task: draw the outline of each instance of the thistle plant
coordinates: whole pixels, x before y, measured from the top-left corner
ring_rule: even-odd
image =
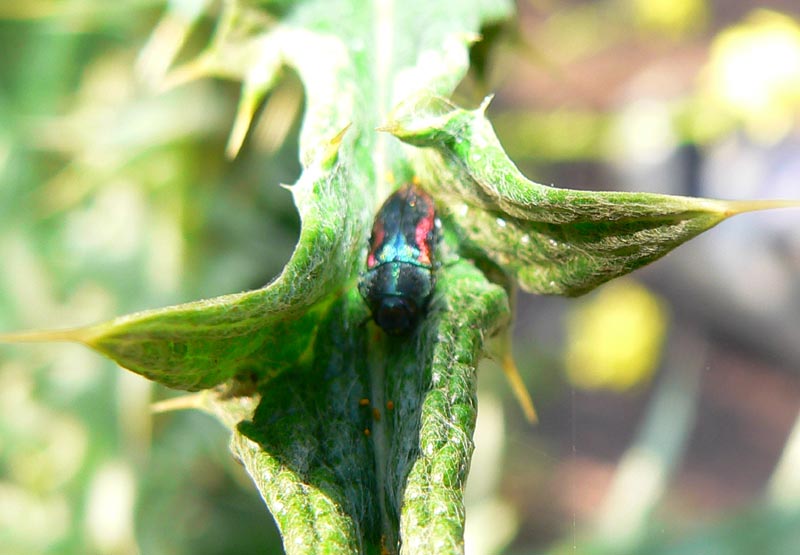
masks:
[[[491,97],[476,107],[459,107],[449,100],[469,67],[469,50],[483,27],[510,16],[512,4],[505,0],[470,0],[466,2],[314,0],[262,2],[231,0],[221,7],[213,39],[196,59],[171,67],[159,85],[178,88],[188,81],[216,78],[242,81],[241,100],[226,149],[232,157],[239,152],[259,106],[289,67],[299,76],[307,98],[298,148],[303,174],[289,188],[303,224],[299,241],[279,277],[262,288],[136,313],[79,329],[5,334],[4,341],[67,341],[80,343],[116,361],[120,366],[166,386],[195,393],[162,406],[191,406],[214,414],[231,432],[230,450],[243,464],[280,528],[286,553],[461,553],[465,518],[463,491],[470,464],[476,415],[476,366],[483,356],[498,357],[515,380],[507,342],[515,287],[536,294],[576,296],[649,263],[729,217],[747,211],[799,205],[795,202],[737,202],[636,193],[582,191],[534,183],[522,175],[507,156],[485,114]],[[434,294],[420,323],[406,336],[389,336],[369,321],[369,312],[355,285],[364,268],[368,237],[377,208],[395,188],[414,180],[433,197],[446,234]]]

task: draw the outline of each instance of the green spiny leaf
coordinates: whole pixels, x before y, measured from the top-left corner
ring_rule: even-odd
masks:
[[[526,291],[547,294],[580,295],[611,279],[628,273],[663,256],[676,247],[731,216],[745,211],[800,205],[790,201],[723,201],[643,193],[593,192],[549,187],[527,180],[507,157],[484,113],[486,104],[473,111],[456,108],[441,98],[424,97],[410,100],[398,106],[384,130],[415,146],[429,147],[415,157],[416,168],[434,193],[471,251],[478,251],[514,276]]]

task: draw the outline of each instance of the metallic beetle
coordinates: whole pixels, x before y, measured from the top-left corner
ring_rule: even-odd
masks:
[[[400,335],[409,333],[424,314],[433,291],[435,280],[434,249],[438,240],[440,228],[432,198],[414,183],[400,188],[386,200],[376,215],[370,240],[366,271],[360,276],[358,287],[369,308],[376,323],[388,334]]]

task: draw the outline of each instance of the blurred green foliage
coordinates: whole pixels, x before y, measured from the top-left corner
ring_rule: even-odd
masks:
[[[122,313],[261,286],[277,274],[290,255],[299,225],[289,194],[276,184],[294,181],[299,170],[296,152],[297,122],[289,120],[289,140],[276,148],[256,139],[234,163],[224,157],[224,150],[239,91],[225,83],[203,82],[158,95],[133,69],[164,7],[160,2],[125,1],[108,4],[93,2],[4,2],[0,14],[0,194],[0,323],[2,330],[89,324]],[[72,346],[42,346],[31,349],[5,348],[0,356],[0,551],[5,555],[47,553],[250,553],[281,550],[277,533],[253,487],[226,449],[227,435],[217,423],[199,414],[152,415],[148,405],[166,392]],[[200,26],[185,48],[208,39],[209,24]]]

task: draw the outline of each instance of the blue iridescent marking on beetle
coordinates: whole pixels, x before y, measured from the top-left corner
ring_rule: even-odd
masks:
[[[402,187],[387,199],[376,215],[372,230],[367,259],[367,270],[360,276],[359,291],[369,307],[376,323],[387,333],[395,335],[408,333],[424,313],[431,296],[435,283],[433,251],[438,239],[439,225],[432,198],[413,183]]]

